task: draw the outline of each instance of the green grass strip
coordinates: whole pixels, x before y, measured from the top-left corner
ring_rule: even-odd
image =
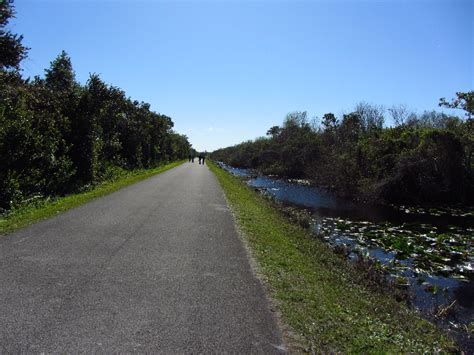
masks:
[[[263,197],[248,187],[238,178],[217,167],[213,162],[209,162],[209,166],[218,179],[234,212],[238,225],[258,264],[270,296],[276,304],[282,317],[282,322],[290,328],[289,343],[295,342],[301,345],[301,350],[314,352],[373,353],[388,352],[393,353],[449,351],[455,349],[454,343],[446,334],[405,306],[396,302],[392,296],[384,291],[374,291],[354,281],[357,277],[355,269],[344,259],[336,254],[323,242],[311,235],[309,231],[291,223]]]
[[[126,186],[140,181],[173,168],[183,163],[183,160],[152,169],[148,169],[132,171],[124,176],[117,178],[116,180],[105,182],[88,191],[57,198],[51,200],[41,201],[37,204],[23,207],[13,211],[6,217],[0,219],[0,235],[12,232],[18,229],[48,218],[83,204],[98,197],[104,196],[120,189]]]

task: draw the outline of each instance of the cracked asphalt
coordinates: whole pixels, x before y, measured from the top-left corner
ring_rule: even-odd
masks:
[[[153,352],[157,353],[260,352],[271,353],[282,352],[282,335],[261,283],[252,272],[247,253],[236,231],[233,218],[217,180],[207,167],[196,163],[187,163],[37,224],[0,238],[0,353],[35,352],[55,353],[90,352]]]

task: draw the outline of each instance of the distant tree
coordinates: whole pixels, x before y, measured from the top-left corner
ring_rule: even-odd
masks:
[[[455,126],[459,123],[459,118],[453,116],[449,116],[444,113],[433,111],[425,111],[420,114],[410,113],[404,122],[404,126],[415,128],[447,128]]]
[[[281,131],[281,128],[278,126],[273,126],[268,130],[266,134],[269,136],[275,137],[279,135]]]
[[[284,121],[283,126],[286,129],[294,127],[301,128],[307,126],[309,127],[309,123],[307,117],[307,113],[306,111],[300,112],[301,111],[296,111],[294,112],[288,113]]]
[[[395,125],[400,126],[404,124],[407,120],[410,114],[406,106],[406,105],[401,104],[396,106],[394,105],[387,110],[390,114],[395,124]]]
[[[355,143],[364,130],[364,123],[361,116],[358,112],[354,112],[349,114],[345,114],[341,123],[339,126],[338,130],[343,141],[348,147]]]
[[[322,124],[325,130],[328,131],[335,129],[338,123],[338,121],[334,114],[332,113],[325,113],[322,120]]]
[[[49,68],[45,70],[45,82],[47,87],[52,90],[61,93],[68,93],[72,91],[77,85],[75,78],[75,73],[72,66],[71,60],[67,53],[63,50],[54,61],[52,61]]]
[[[382,106],[378,106],[364,102],[360,102],[360,103],[356,105],[355,112],[359,115],[361,122],[361,126],[364,131],[368,131],[376,129],[382,129],[384,122],[384,109]]]

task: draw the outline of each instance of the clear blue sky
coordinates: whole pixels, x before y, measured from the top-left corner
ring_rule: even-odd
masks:
[[[98,72],[106,82],[122,88],[131,98],[149,102],[154,110],[172,117],[177,131],[187,135],[196,149],[210,151],[264,135],[269,127],[281,124],[286,114],[294,110],[307,111],[310,117],[321,116],[328,111],[337,114],[350,111],[357,102],[363,101],[388,106],[402,103],[417,111],[436,109],[439,97],[453,97],[456,91],[473,90],[474,28],[474,2],[469,0],[331,1],[230,1],[71,1],[15,0],[17,18],[11,22],[10,29],[25,36],[24,43],[31,48],[28,59],[23,62],[24,75],[29,76],[40,74],[63,49],[71,55],[78,81],[85,83],[90,72]]]

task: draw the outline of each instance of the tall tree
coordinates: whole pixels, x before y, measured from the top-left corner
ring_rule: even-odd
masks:
[[[5,29],[6,26],[11,18],[14,17],[14,10],[11,4],[6,1],[1,1],[0,4],[0,69],[4,70],[9,69],[19,69],[20,62],[27,56],[28,48],[22,44],[23,36],[11,33],[10,31]]]
[[[50,89],[59,93],[68,93],[72,91],[77,85],[75,78],[75,73],[72,66],[71,60],[67,53],[63,50],[54,61],[52,61],[49,68],[45,70],[45,80],[46,86]]]

